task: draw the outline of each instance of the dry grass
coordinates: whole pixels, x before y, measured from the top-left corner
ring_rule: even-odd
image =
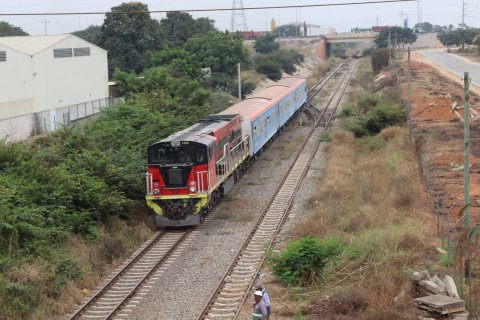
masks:
[[[404,315],[415,310],[408,295],[410,291],[409,276],[404,272],[419,262],[419,252],[425,249],[425,239],[429,232],[426,228],[426,223],[429,204],[423,197],[413,154],[406,129],[395,127],[386,129],[374,138],[355,139],[351,133],[343,131],[335,131],[332,136],[325,176],[318,184],[318,195],[309,200],[309,215],[294,228],[293,233],[294,237],[313,235],[321,237],[328,235],[336,236],[350,246],[338,264],[328,266],[327,271],[328,277],[324,284],[324,288],[313,293],[313,297],[331,292],[340,292],[353,284],[358,288],[365,288],[358,294],[368,307],[364,313],[357,310],[346,312],[338,312],[332,306],[329,311],[333,314],[354,315],[354,319],[364,319],[363,315],[369,315],[366,319],[384,319],[385,313],[392,314],[391,319],[410,319]],[[357,300],[353,295],[348,297]]]
[[[84,238],[73,236],[68,239],[65,246],[70,255],[70,258],[79,266],[81,273],[81,278],[77,279],[73,282],[68,284],[59,299],[45,301],[45,309],[51,308],[51,311],[41,309],[37,311],[38,315],[35,319],[45,319],[44,314],[50,314],[54,309],[55,319],[63,319],[66,313],[73,311],[78,304],[82,302],[84,297],[92,292],[93,289],[97,287],[102,279],[117,267],[142,243],[152,236],[152,229],[145,223],[140,223],[136,222],[131,225],[125,221],[120,220],[116,220],[111,223],[110,229],[100,229],[98,237],[94,242],[85,240]]]
[[[256,85],[260,84],[263,81],[267,79],[266,75],[257,72],[253,69],[249,70],[242,71],[241,74],[242,81],[247,81],[255,84]]]

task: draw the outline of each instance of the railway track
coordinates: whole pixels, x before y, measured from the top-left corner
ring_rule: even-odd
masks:
[[[104,284],[68,318],[68,320],[87,319],[92,320],[115,319],[127,319],[130,313],[147,293],[150,290],[151,286],[177,257],[180,253],[196,235],[208,221],[212,219],[218,210],[213,209],[200,225],[186,229],[181,230],[166,230],[158,231],[135,252],[104,281]]]
[[[128,315],[128,308],[122,314],[120,311],[123,307],[133,307],[129,304],[135,295],[140,294],[142,289],[148,289],[148,285],[144,285],[152,276],[155,272],[167,267],[173,260],[176,251],[183,243],[195,228],[191,228],[187,230],[165,231],[159,231],[155,233],[153,237],[137,250],[132,257],[125,261],[118,271],[113,274],[100,289],[83,304],[74,314],[70,316],[69,320],[80,319],[112,319],[113,317],[121,319]]]
[[[267,253],[270,249],[276,236],[287,220],[296,193],[304,176],[305,176],[319,146],[320,142],[317,134],[327,130],[335,116],[342,97],[347,87],[357,63],[355,60],[348,72],[344,74],[340,84],[328,99],[327,103],[319,110],[320,114],[308,136],[297,152],[291,165],[279,184],[273,195],[254,224],[242,247],[238,252],[234,260],[222,278],[198,319],[237,319],[241,309],[251,291],[259,271],[265,259]],[[312,90],[308,94],[315,95],[321,90],[317,87],[323,87],[340,68],[336,69],[327,80],[323,79]],[[322,128],[316,126],[323,117],[327,121]],[[308,102],[312,101],[313,97],[309,96]]]
[[[329,72],[309,90],[308,94],[308,98],[303,109],[303,110],[308,116],[314,120],[315,124],[321,115],[320,109],[315,106],[312,102],[312,100],[329,82],[334,76],[341,73],[345,67],[345,63],[341,63]]]

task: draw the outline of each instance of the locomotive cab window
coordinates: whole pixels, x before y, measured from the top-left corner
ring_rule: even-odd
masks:
[[[207,152],[207,148],[205,145],[197,144],[192,143],[192,144],[183,145],[180,147],[168,147],[155,145],[148,148],[148,159],[149,163],[154,164],[203,164],[208,162]]]

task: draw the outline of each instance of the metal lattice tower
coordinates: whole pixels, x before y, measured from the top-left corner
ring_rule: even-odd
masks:
[[[231,22],[231,26],[230,30],[232,33],[239,30],[240,31],[244,31],[244,32],[248,31],[247,23],[246,18],[245,12],[243,4],[243,0],[233,0],[232,11]]]

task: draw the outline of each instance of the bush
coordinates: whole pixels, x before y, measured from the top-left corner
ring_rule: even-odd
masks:
[[[235,97],[239,96],[238,95],[238,80],[236,75],[232,76],[225,73],[215,73],[210,77],[204,81],[204,85],[218,91],[224,91]],[[242,98],[251,93],[255,89],[256,85],[248,80],[242,80]]]
[[[269,78],[273,80],[277,80],[281,78],[282,70],[288,74],[293,74],[295,71],[295,64],[299,64],[304,61],[304,56],[294,50],[279,50],[274,52],[266,54],[257,54],[255,57],[255,63],[257,72],[266,74]]]
[[[353,110],[351,106],[346,106],[344,107],[343,107],[339,115],[340,118],[346,118],[352,116],[353,112]]]
[[[379,133],[383,129],[387,127],[394,126],[403,123],[405,120],[406,115],[405,110],[398,106],[387,103],[379,106],[368,111],[365,115],[365,126],[368,131],[372,133]]]
[[[363,57],[371,55],[375,49],[373,48],[375,47],[371,47],[371,48],[364,49],[362,52],[362,56],[365,56]]]
[[[343,252],[345,248],[343,244],[335,238],[331,237],[322,240],[312,236],[308,236],[299,239],[288,244],[285,250],[279,255],[273,257],[273,271],[274,275],[278,276],[284,284],[293,286],[310,284],[320,277],[327,263]]]
[[[260,55],[255,58],[255,69],[257,72],[265,74],[270,79],[275,81],[281,79],[282,73],[282,68],[280,63],[278,60],[274,60],[269,57],[269,56]]]
[[[384,128],[401,124],[405,121],[406,114],[405,110],[398,106],[387,102],[384,102],[370,108],[365,113],[361,114],[357,117],[345,122],[344,127],[348,130],[354,133],[355,137],[361,137],[367,135],[371,135],[379,133]],[[366,107],[363,108],[365,111]]]
[[[381,70],[389,65],[389,53],[388,49],[382,48],[378,49],[375,49],[372,53],[371,58],[373,70],[375,74],[379,73]]]

